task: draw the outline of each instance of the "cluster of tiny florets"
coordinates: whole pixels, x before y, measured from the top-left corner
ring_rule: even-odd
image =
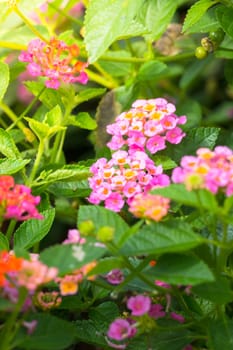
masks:
[[[223,191],[228,196],[233,195],[233,153],[231,149],[225,146],[218,146],[212,151],[207,148],[202,148],[198,149],[195,156],[184,156],[181,160],[180,167],[178,167],[173,170],[172,177],[173,182],[178,183],[184,183],[188,190],[203,188],[208,190],[216,195],[219,191]]]
[[[64,42],[55,38],[53,38],[47,43],[39,39],[35,39],[30,42],[26,51],[21,52],[19,59],[20,61],[28,63],[27,70],[30,75],[34,77],[47,77],[45,84],[48,88],[58,89],[61,83],[77,83],[86,84],[88,80],[88,77],[85,70],[88,64],[77,60],[77,57],[79,53],[79,48],[76,44],[68,45]]]

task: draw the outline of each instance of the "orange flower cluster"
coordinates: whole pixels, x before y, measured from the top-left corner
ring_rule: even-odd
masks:
[[[21,269],[22,263],[23,260],[20,258],[18,258],[12,254],[9,254],[11,253],[5,251],[1,251],[0,254],[0,287],[2,287],[5,285],[6,279],[6,274],[19,271]]]

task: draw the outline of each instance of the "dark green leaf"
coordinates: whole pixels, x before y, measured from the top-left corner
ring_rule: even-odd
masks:
[[[156,254],[160,254],[164,253],[173,252],[185,251],[199,245],[203,243],[202,237],[193,232],[189,225],[182,221],[173,220],[163,223],[154,223],[143,227],[136,233],[129,238],[121,249],[121,253],[124,255],[131,255]]]
[[[233,8],[231,8],[223,6],[218,6],[218,7],[216,10],[216,15],[219,22],[224,31],[232,38],[233,38],[233,25],[232,20],[233,12]]]
[[[233,292],[231,288],[231,284],[230,281],[223,277],[220,277],[214,282],[207,283],[201,284],[192,288],[192,292],[196,294],[202,298],[209,300],[217,304],[225,304],[231,302],[233,299]]]
[[[168,67],[163,62],[157,61],[151,61],[143,64],[140,68],[136,79],[139,81],[147,81],[154,80],[158,77],[159,77],[161,72],[166,71],[164,70]]]
[[[7,238],[4,234],[0,232],[0,251],[3,250],[4,250],[8,251],[9,249],[9,242]]]
[[[212,350],[232,350],[233,348],[233,321],[231,320],[227,320],[227,318],[225,318],[221,320],[217,320],[209,319],[206,324],[208,325],[208,347]]]
[[[151,277],[165,282],[177,285],[177,284],[186,285],[192,285],[192,286],[200,284],[204,282],[210,282],[214,281],[214,276],[209,268],[203,261],[198,258],[194,256],[183,255],[179,254],[166,254],[159,258],[155,267],[151,269],[151,273],[154,277]]]

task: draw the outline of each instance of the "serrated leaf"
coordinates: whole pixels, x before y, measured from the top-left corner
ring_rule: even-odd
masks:
[[[4,250],[8,251],[9,249],[9,242],[7,238],[4,234],[0,232],[0,251],[3,250]]]
[[[165,63],[158,61],[154,60],[156,61],[152,61],[144,63],[140,68],[138,74],[136,78],[139,81],[148,81],[153,80],[160,76],[160,73],[166,70],[167,66]]]
[[[24,336],[22,342],[20,344],[20,348],[25,349],[32,350],[61,350],[66,349],[73,343],[75,336],[76,331],[75,327],[72,323],[54,316],[47,313],[35,313],[31,316],[31,320],[37,320],[37,325],[33,333],[28,336]]]
[[[1,76],[0,83],[0,101],[2,100],[5,94],[8,87],[10,75],[9,72],[9,68],[7,64],[3,62],[0,62],[0,78]]]
[[[92,130],[96,129],[97,125],[96,121],[86,112],[81,112],[77,114],[79,115],[73,116],[75,115],[70,116],[67,119],[66,125],[73,125],[79,127],[83,129]]]
[[[76,269],[80,268],[86,264],[98,259],[106,253],[106,248],[103,246],[96,245],[94,240],[88,239],[86,243],[82,245],[76,244],[54,245],[44,250],[40,255],[40,260],[48,266],[57,267],[59,270],[60,275],[64,275],[70,273]]]
[[[84,221],[91,220],[93,223],[95,228],[95,232],[97,232],[100,228],[104,226],[111,227],[114,229],[114,237],[113,241],[114,241],[116,245],[120,240],[125,231],[127,231],[129,227],[125,221],[116,213],[112,211],[102,207],[98,206],[84,205],[86,206],[81,206],[79,207],[78,216],[78,226]]]
[[[48,233],[51,227],[54,220],[55,214],[55,209],[52,208],[41,213],[42,214],[44,218],[40,220],[36,219],[31,219],[26,221],[21,224],[14,234],[14,247],[17,249],[22,249],[20,248],[26,249],[30,248],[35,244],[43,239]]]
[[[0,159],[0,174],[13,174],[25,167],[25,165],[29,163],[31,161],[28,159]]]
[[[142,18],[143,23],[151,34],[147,35],[153,40],[157,39],[163,34],[171,20],[176,10],[178,5],[177,1],[171,0],[154,0],[156,1],[151,1],[147,2],[146,8],[144,9],[145,13],[143,20]]]
[[[101,304],[96,307],[91,309],[89,313],[90,318],[93,322],[97,329],[98,329],[104,332],[107,332],[109,325],[115,319],[119,316],[119,310],[116,304],[110,301]]]
[[[198,2],[194,3],[194,5],[190,7],[186,16],[185,19],[182,31],[185,32],[191,27],[204,15],[207,10],[218,2],[219,1],[207,0],[199,0]]]
[[[79,92],[75,97],[75,105],[77,106],[82,103],[90,100],[91,99],[98,97],[102,95],[106,92],[106,89],[102,88],[89,88]]]
[[[83,197],[87,197],[90,193],[91,191],[89,187],[88,182],[87,180],[83,180],[81,181],[76,181],[62,182],[53,183],[48,187],[48,191],[56,195],[57,196],[64,196],[68,198]]]
[[[233,9],[229,7],[221,6],[219,6],[216,10],[216,15],[219,22],[219,23],[225,32],[232,38],[233,38],[233,22],[232,24]]]
[[[216,281],[208,283],[201,284],[197,286],[193,287],[192,292],[196,294],[200,297],[211,301],[214,303],[219,304],[225,304],[231,302],[233,299],[233,292],[231,288],[231,284],[229,280],[224,277],[219,277]]]
[[[212,149],[215,145],[220,132],[220,128],[210,127],[200,127],[198,128],[194,128],[189,131],[187,131],[186,136],[182,141],[182,142],[174,147],[174,145],[168,145],[166,151],[166,155],[168,156],[176,162],[179,162],[182,156],[187,155],[195,155],[198,148],[205,147]]]
[[[40,179],[39,186],[42,182],[47,184],[52,183],[57,181],[66,180],[76,181],[78,180],[80,181],[88,178],[90,174],[89,170],[90,169],[86,167],[81,165],[79,167],[78,163],[77,165],[66,165],[59,169],[55,170],[54,169],[44,170],[40,173],[39,178]]]
[[[143,227],[136,233],[129,238],[121,249],[121,253],[124,255],[135,256],[133,255],[154,254],[160,254],[164,253],[173,252],[185,251],[199,245],[203,243],[204,241],[201,236],[197,235],[191,228],[187,223],[181,221],[175,220],[171,220],[164,223],[154,223]]]
[[[117,0],[113,1],[105,0],[92,0],[87,7],[85,18],[85,29],[86,33],[84,39],[89,56],[89,62],[92,63],[98,59],[108,48],[114,41],[126,36],[131,36],[140,35],[144,30],[143,26],[135,22],[134,18],[141,6],[143,2],[142,0],[134,1],[136,0]]]
[[[150,272],[148,270],[148,276],[150,273],[150,277],[169,283],[177,285],[192,285],[192,286],[200,284],[204,282],[212,282],[215,280],[214,276],[212,272],[206,264],[201,260],[195,256],[191,256],[178,254],[165,254],[159,258],[156,265],[152,268]]]
[[[117,257],[105,257],[107,258],[100,259],[98,262],[96,267],[94,267],[93,271],[92,269],[90,274],[93,275],[97,275],[110,272],[111,270],[115,269],[119,269],[124,267],[124,263],[122,259]]]
[[[17,148],[14,142],[14,140],[8,132],[3,129],[0,128],[0,153],[1,153],[8,158],[12,158],[16,159],[20,158],[20,153]]]

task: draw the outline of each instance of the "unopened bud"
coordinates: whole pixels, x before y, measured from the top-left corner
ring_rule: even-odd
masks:
[[[100,228],[97,233],[97,240],[102,241],[100,242],[105,242],[112,241],[112,240],[114,236],[114,231],[115,231],[113,227],[105,226],[104,226]]]
[[[84,221],[83,220],[80,224],[79,222],[79,227],[78,227],[81,234],[81,235],[86,236],[93,235],[94,233],[95,228],[94,224],[92,220],[88,220]]]

